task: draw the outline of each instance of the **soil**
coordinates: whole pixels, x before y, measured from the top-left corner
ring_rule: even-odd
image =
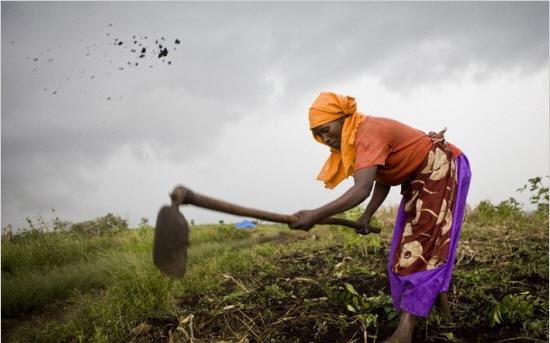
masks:
[[[188,322],[180,325],[176,318],[152,319],[147,322],[152,326],[150,331],[135,338],[141,342],[164,342],[174,338],[177,332],[186,332],[181,338],[188,339],[192,329],[195,342],[227,341],[236,342],[352,342],[363,342],[363,326],[356,316],[346,309],[346,292],[343,285],[350,283],[359,294],[369,297],[380,295],[389,295],[389,286],[385,271],[386,249],[380,249],[377,254],[368,255],[369,262],[377,269],[371,273],[356,272],[342,276],[337,275],[335,265],[341,262],[360,264],[361,257],[347,257],[343,254],[344,246],[334,245],[329,248],[309,252],[294,251],[277,253],[271,262],[279,269],[274,273],[256,273],[249,278],[254,281],[246,284],[249,291],[244,291],[237,282],[226,280],[221,283],[217,292],[184,296],[178,302],[179,309],[186,315],[193,315],[192,326]],[[448,293],[453,320],[445,323],[437,313],[429,319],[418,318],[413,342],[435,342],[450,341],[446,335],[452,334],[456,342],[495,342],[518,337],[519,328],[509,325],[490,327],[485,319],[474,321],[472,316],[487,313],[486,303],[476,301],[471,292],[458,291],[452,286]],[[378,316],[378,325],[367,330],[369,341],[381,341],[390,335],[397,325],[398,315],[390,308],[377,308],[372,311]],[[517,274],[515,282],[527,283],[532,281],[541,286],[531,286],[533,292],[541,292],[540,287],[547,287],[548,279],[538,274]],[[310,234],[296,236],[283,233],[271,239],[281,245],[291,244],[299,240],[316,239]],[[479,266],[462,266],[475,271]],[[464,288],[468,288],[459,277],[458,283]],[[499,292],[496,288],[492,290],[497,297]],[[538,341],[527,336],[528,342]],[[471,316],[472,320],[457,320]],[[523,340],[513,339],[517,343]]]

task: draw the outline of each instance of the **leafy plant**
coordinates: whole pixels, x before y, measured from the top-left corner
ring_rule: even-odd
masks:
[[[515,226],[525,218],[525,214],[520,203],[515,198],[511,197],[510,198],[501,202],[497,205],[493,205],[490,201],[485,200],[480,202],[478,206],[473,210],[469,217],[469,221],[475,222],[480,225],[491,225],[498,224],[502,225]]]
[[[528,184],[526,184],[522,187],[517,189],[517,191],[522,192],[528,189],[531,194],[529,198],[531,203],[532,204],[537,205],[537,209],[540,211],[546,211],[548,214],[549,198],[549,187],[544,185],[542,177],[533,177],[528,180]],[[548,176],[545,177],[548,179]]]
[[[378,318],[380,310],[384,311],[389,320],[393,320],[397,314],[393,310],[392,302],[390,297],[382,293],[376,296],[367,297],[364,295],[360,295],[350,283],[344,283],[345,287],[348,294],[346,308],[350,312],[354,313],[367,329],[371,327],[378,327]]]
[[[510,294],[505,296],[499,301],[495,303],[490,313],[490,326],[492,327],[498,324],[503,324],[507,323],[512,324],[520,324],[525,328],[528,323],[527,321],[533,317],[535,305],[540,300],[532,295],[528,291],[517,294]]]

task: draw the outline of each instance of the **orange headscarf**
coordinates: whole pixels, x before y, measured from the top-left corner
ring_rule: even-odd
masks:
[[[309,110],[309,117],[310,129],[338,119],[345,116],[341,138],[341,150],[331,149],[331,154],[325,163],[317,178],[325,183],[325,187],[331,189],[353,173],[353,168],[355,161],[355,151],[354,147],[357,128],[364,119],[366,117],[356,111],[356,103],[353,97],[339,95],[329,92],[322,92],[317,98],[311,106]],[[314,135],[314,138],[321,143],[326,145],[320,137]]]

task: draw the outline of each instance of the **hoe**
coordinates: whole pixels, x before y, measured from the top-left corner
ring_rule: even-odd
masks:
[[[174,278],[182,278],[186,272],[187,250],[189,242],[189,226],[185,218],[179,211],[179,205],[190,204],[203,208],[230,214],[255,218],[272,222],[289,224],[299,220],[294,216],[280,214],[244,207],[196,193],[182,186],[177,186],[170,195],[171,201],[171,206],[163,206],[158,213],[155,229],[153,252],[153,262],[165,274]],[[352,228],[359,234],[380,233],[380,228],[369,226],[365,227],[360,223],[340,218],[331,217],[323,220],[316,224],[340,225]]]

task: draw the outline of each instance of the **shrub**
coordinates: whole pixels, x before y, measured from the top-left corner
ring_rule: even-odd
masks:
[[[79,233],[93,235],[98,235],[126,230],[128,229],[128,224],[126,220],[124,220],[118,216],[113,215],[111,212],[106,215],[91,221],[87,221],[79,223],[74,224],[70,226],[70,230]]]
[[[474,209],[472,211],[468,218],[468,220],[479,225],[493,225],[518,226],[527,219],[526,214],[517,200],[512,197],[501,202],[497,205],[493,205],[490,201],[486,200],[480,202],[478,206]]]

